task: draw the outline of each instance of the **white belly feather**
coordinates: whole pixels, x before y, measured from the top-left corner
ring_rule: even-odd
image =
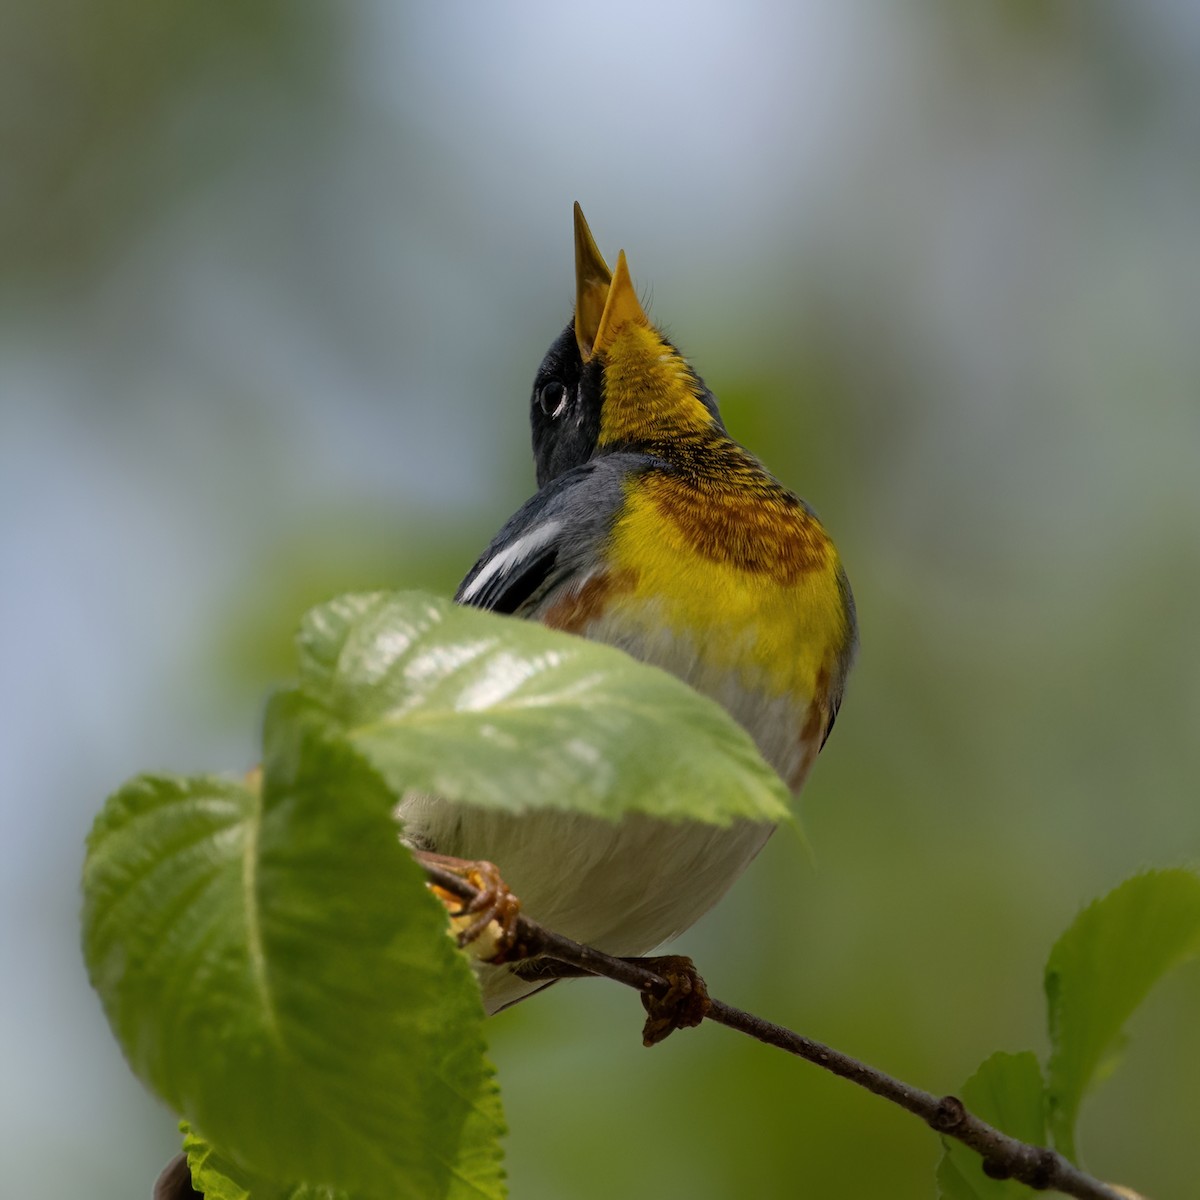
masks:
[[[412,839],[441,854],[494,862],[529,917],[564,935],[619,956],[642,956],[687,929],[721,898],[763,846],[774,828],[770,824],[740,821],[724,828],[697,822],[669,822],[634,813],[616,822],[559,810],[541,809],[520,814],[450,804],[435,797],[415,794],[405,798],[399,813]],[[615,645],[678,676],[723,705],[754,736],[764,756],[784,778],[798,779],[803,761],[815,752],[799,740],[805,716],[793,697],[773,696],[726,671],[707,666],[701,648],[678,635],[644,633],[599,618],[585,630],[589,638]],[[493,1012],[541,986],[518,979],[507,967],[480,968],[486,1008]]]
[[[551,929],[617,956],[642,956],[692,926],[726,891],[770,837],[772,826],[744,821],[722,828],[697,822],[668,822],[633,813],[618,822],[557,810],[540,810],[519,814],[457,806],[424,795],[407,797],[400,809],[408,829],[441,853],[469,859],[485,858],[497,864],[509,888],[521,899],[523,912]],[[537,988],[500,967],[480,967],[486,1009],[491,1013]]]

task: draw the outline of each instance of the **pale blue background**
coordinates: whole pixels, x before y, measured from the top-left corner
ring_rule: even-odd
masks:
[[[609,259],[622,245],[651,306],[724,400],[730,426],[817,506],[840,542],[859,597],[865,647],[841,721],[805,798],[818,864],[778,838],[726,905],[684,940],[722,994],[937,1089],[953,1089],[991,1049],[1044,1048],[1038,973],[1048,947],[1079,905],[1142,865],[1195,860],[1200,843],[1200,7],[1180,0],[1081,4],[831,2],[649,5],[156,4],[15,0],[0,42],[0,493],[3,836],[0,840],[0,1192],[22,1198],[143,1196],[175,1144],[171,1121],[127,1072],[85,980],[77,947],[78,876],[85,833],[105,794],[137,769],[241,769],[252,763],[263,694],[287,673],[287,632],[312,599],[364,585],[450,587],[532,484],[524,417],[528,380],[572,302],[570,202],[580,198]],[[707,1030],[644,1055],[629,999],[577,983],[497,1020],[493,1034],[508,1105],[514,1195],[929,1195],[936,1143],[913,1122],[838,1083]],[[1137,1021],[1132,1055],[1088,1112],[1082,1142],[1096,1168],[1164,1197],[1194,1183],[1200,984],[1195,966],[1169,982]]]

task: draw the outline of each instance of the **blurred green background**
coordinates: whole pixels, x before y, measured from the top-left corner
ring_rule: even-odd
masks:
[[[533,484],[525,424],[529,381],[573,301],[570,203],[578,197],[609,260],[622,245],[652,308],[723,400],[729,427],[816,506],[841,545],[859,601],[864,646],[840,722],[804,797],[816,861],[779,835],[722,907],[682,940],[720,997],[780,1020],[933,1090],[953,1090],[992,1049],[1045,1048],[1040,966],[1079,905],[1143,865],[1197,861],[1200,834],[1200,7],[1182,0],[1076,3],[820,0],[662,5],[434,5],[8,0],[0,54],[0,468],[4,687],[0,899],[0,1191],[18,1198],[141,1197],[177,1143],[173,1121],[129,1076],[86,983],[77,947],[78,876],[86,832],[107,791],[138,769],[241,769],[252,763],[264,692],[289,674],[289,633],[308,603],[354,587],[422,585],[448,591]],[[611,985],[565,984],[490,1025],[510,1121],[509,1162],[514,1197],[729,1196],[930,1197],[937,1144],[914,1120],[834,1079],[712,1026],[643,1052],[637,1001]],[[1194,1193],[1200,1101],[1200,970],[1193,965],[1158,990],[1134,1023],[1132,1052],[1085,1111],[1081,1145],[1091,1168],[1161,1198]]]

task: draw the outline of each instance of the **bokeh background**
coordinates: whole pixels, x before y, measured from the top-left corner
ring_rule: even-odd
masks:
[[[252,763],[264,694],[290,672],[290,630],[310,602],[366,585],[450,589],[532,484],[525,416],[531,375],[573,301],[570,202],[580,198],[609,260],[622,245],[652,308],[722,398],[729,427],[817,507],[841,545],[859,601],[864,647],[837,730],[804,796],[815,864],[792,837],[777,836],[727,902],[683,940],[721,997],[780,1020],[932,1089],[953,1090],[992,1049],[1046,1048],[1040,971],[1050,944],[1081,904],[1142,866],[1197,860],[1200,825],[1200,7],[1185,0],[1073,3],[834,0],[521,5],[7,0],[0,49],[0,562],[2,566],[0,1141],[5,1196],[141,1197],[177,1143],[173,1121],[129,1075],[85,980],[77,947],[78,877],[87,827],[107,792],[139,769],[241,769]],[[575,982],[495,1020],[491,1030],[510,1121],[509,1166],[514,1197],[729,1196],[930,1197],[937,1144],[914,1120],[822,1073],[712,1027],[642,1051],[636,1001],[612,986]],[[1131,1053],[1085,1110],[1082,1143],[1089,1166],[1164,1199],[1194,1190],[1200,1099],[1200,967],[1161,986],[1134,1022]]]

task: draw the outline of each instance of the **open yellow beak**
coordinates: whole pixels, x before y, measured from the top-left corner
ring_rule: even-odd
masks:
[[[577,295],[575,315],[575,332],[581,356],[585,362],[608,347],[621,328],[631,321],[649,324],[635,292],[623,249],[619,254],[615,273],[610,272],[598,248],[577,201],[574,208],[575,250]]]

